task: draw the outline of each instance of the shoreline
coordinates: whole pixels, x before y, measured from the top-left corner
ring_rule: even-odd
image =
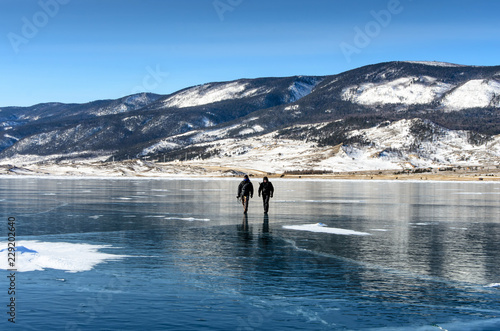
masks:
[[[364,170],[333,172],[305,171],[286,171],[282,173],[272,173],[261,170],[238,167],[206,165],[202,163],[154,163],[135,160],[122,162],[66,163],[34,164],[21,166],[5,165],[0,165],[0,177],[67,177],[84,178],[88,177],[103,178],[154,178],[158,179],[195,178],[238,178],[246,174],[254,178],[261,178],[265,176],[269,178],[327,180],[373,180],[396,181],[467,181],[500,182],[500,166],[447,167],[439,169],[391,170]]]

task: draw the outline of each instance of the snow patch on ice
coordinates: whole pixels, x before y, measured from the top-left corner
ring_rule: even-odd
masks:
[[[332,228],[328,227],[323,223],[318,223],[314,224],[294,225],[287,226],[283,226],[284,229],[296,230],[301,231],[318,232],[325,233],[343,235],[359,235],[363,236],[370,235],[369,233],[356,231],[347,229],[336,228]]]
[[[195,221],[209,222],[211,220],[209,219],[196,218],[190,217],[186,218],[176,217],[167,217],[166,220],[179,220],[192,222]]]
[[[313,203],[338,203],[342,204],[353,203],[361,203],[364,201],[358,200],[348,200],[336,199],[334,200],[304,200],[304,202]]]
[[[52,242],[28,241],[17,241],[16,262],[16,268],[18,272],[36,271],[41,271],[47,269],[55,269],[62,270],[73,273],[87,271],[92,269],[99,264],[108,261],[121,259],[128,256],[98,252],[100,249],[112,247],[109,245],[93,245],[82,243]],[[0,269],[6,270],[11,268],[8,264],[8,249],[2,249],[0,252]],[[5,243],[4,247],[8,246]]]

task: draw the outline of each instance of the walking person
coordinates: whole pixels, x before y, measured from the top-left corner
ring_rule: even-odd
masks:
[[[254,197],[253,196],[254,190],[253,185],[249,179],[248,175],[245,175],[243,181],[239,184],[238,189],[238,193],[237,197],[238,199],[241,197],[245,215],[248,211],[248,209],[249,199]]]
[[[272,198],[274,193],[274,189],[273,185],[268,179],[268,177],[264,177],[262,182],[259,186],[258,192],[259,198],[262,194],[263,201],[264,213],[267,214],[269,209],[269,202],[270,198]]]

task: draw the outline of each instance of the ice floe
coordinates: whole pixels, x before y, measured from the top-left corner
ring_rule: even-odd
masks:
[[[292,225],[282,227],[285,229],[304,231],[317,232],[334,234],[343,235],[361,235],[363,236],[368,235],[372,235],[369,233],[356,231],[348,229],[334,228],[329,227],[323,223],[318,223],[314,224]]]
[[[87,271],[92,269],[99,264],[108,261],[121,259],[128,256],[122,255],[103,253],[98,250],[112,247],[108,245],[94,245],[83,243],[51,242],[45,242],[25,240],[16,242],[16,254],[15,269],[17,272],[40,271],[47,269],[57,269],[72,273]],[[14,269],[8,265],[9,252],[7,248],[0,250],[0,270]],[[6,243],[3,247],[7,247]]]
[[[189,217],[188,218],[174,217],[167,217],[166,220],[174,220],[191,221],[199,221],[208,222],[211,220],[209,219],[205,219]]]

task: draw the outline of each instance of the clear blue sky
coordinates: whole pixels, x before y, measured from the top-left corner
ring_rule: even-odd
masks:
[[[243,78],[302,75],[331,75],[372,63],[396,60],[424,60],[476,65],[500,65],[500,1],[424,0],[221,0],[0,0],[0,106],[26,106],[44,102],[81,103],[99,99],[114,99],[140,91],[167,94],[192,85]]]

